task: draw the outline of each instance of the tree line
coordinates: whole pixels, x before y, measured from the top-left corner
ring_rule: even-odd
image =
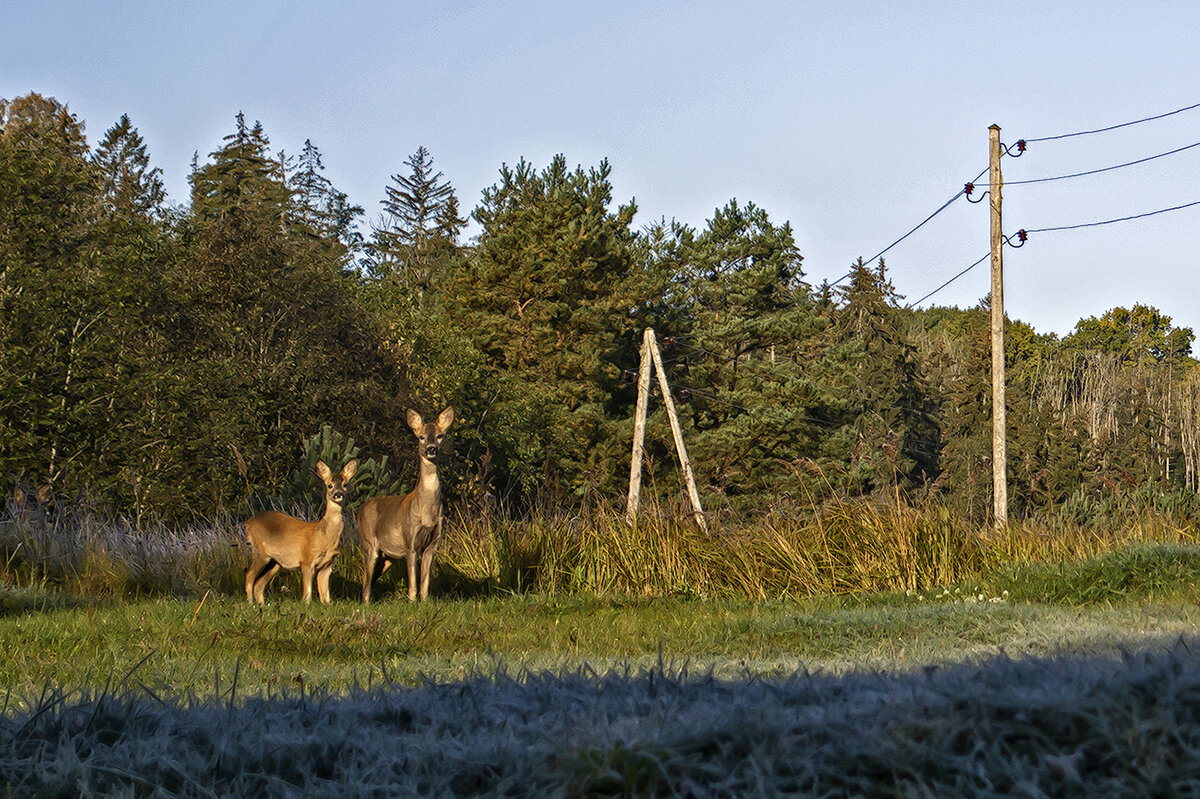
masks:
[[[402,162],[372,219],[329,181],[319,148],[309,140],[295,154],[274,149],[263,127],[237,114],[230,134],[191,169],[187,203],[172,204],[136,126],[124,115],[90,146],[81,121],[56,99],[31,94],[0,102],[0,471],[11,485],[40,486],[132,516],[183,520],[303,497],[314,448],[356,454],[365,465],[358,499],[410,482],[414,463],[404,409],[430,412],[453,403],[461,420],[443,468],[451,495],[465,504],[496,496],[511,510],[621,502],[627,471],[641,330],[653,326],[668,346],[665,356],[701,491],[710,510],[798,512],[830,498],[873,496],[946,503],[983,520],[990,509],[990,405],[987,297],[974,309],[906,310],[882,263],[855,262],[844,285],[810,284],[791,229],[754,203],[730,199],[700,229],[674,221],[636,222],[636,204],[614,199],[608,163],[571,167],[561,154],[546,165],[504,164],[470,213],[479,231],[469,242],[457,194],[423,146]],[[1056,513],[1085,522],[1124,501],[1195,507],[1200,453],[1200,379],[1190,350],[1195,335],[1152,307],[1135,304],[1083,320],[1063,338],[1008,321],[1010,505],[1014,514]],[[651,401],[645,489],[672,503],[681,487],[663,407]]]

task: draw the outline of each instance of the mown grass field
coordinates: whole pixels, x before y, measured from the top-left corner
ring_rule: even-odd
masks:
[[[157,693],[194,693],[233,690],[245,695],[307,687],[337,693],[386,681],[407,685],[508,671],[637,668],[664,661],[727,677],[784,676],[797,671],[909,670],[932,664],[978,661],[1004,652],[1012,657],[1108,653],[1169,643],[1200,630],[1200,548],[1183,545],[1138,545],[1072,564],[1026,566],[980,580],[916,591],[762,601],[676,597],[555,596],[535,594],[443,599],[411,605],[393,583],[371,607],[343,597],[330,606],[300,603],[294,579],[281,578],[267,607],[250,606],[242,597],[210,592],[198,598],[100,599],[74,598],[30,588],[0,592],[0,682],[16,696],[33,696],[46,685],[93,688],[111,684],[143,685]]]
[[[1136,544],[1083,562],[1027,565],[978,581],[929,590],[771,600],[525,594],[409,603],[394,592],[369,608],[349,600],[306,607],[288,590],[262,609],[229,594],[135,599],[75,599],[34,587],[0,590],[0,681],[8,689],[0,722],[0,782],[7,795],[278,796],[724,797],[728,796],[999,797],[1195,795],[1200,789],[1199,547],[1175,544]]]
[[[1193,527],[1154,517],[1107,529],[1016,527],[1002,534],[972,532],[951,515],[857,506],[811,522],[728,529],[708,538],[684,527],[558,520],[451,529],[430,603],[409,604],[402,583],[389,574],[369,608],[358,603],[353,549],[337,567],[333,606],[302,604],[294,574],[276,579],[266,607],[249,606],[240,591],[244,562],[232,524],[175,532],[132,530],[82,517],[37,528],[21,518],[0,519],[0,689],[0,788],[6,795],[513,796],[1091,796],[1200,795],[1200,550]]]

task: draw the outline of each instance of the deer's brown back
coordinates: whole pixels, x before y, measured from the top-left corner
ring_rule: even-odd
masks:
[[[248,539],[253,549],[265,553],[284,567],[290,569],[298,568],[302,561],[325,562],[331,552],[336,553],[341,531],[341,524],[326,524],[327,519],[310,522],[276,511],[268,511],[250,518],[245,524]]]

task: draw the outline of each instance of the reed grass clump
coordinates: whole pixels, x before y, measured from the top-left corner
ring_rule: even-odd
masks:
[[[979,579],[1016,565],[1083,560],[1138,544],[1195,544],[1195,526],[1158,514],[1142,514],[1125,524],[1094,529],[1059,520],[1018,522],[1002,530],[980,529],[951,508],[846,500],[826,505],[805,517],[772,516],[750,521],[724,521],[707,534],[690,522],[648,513],[632,527],[615,511],[598,511],[587,516],[546,514],[522,521],[488,519],[474,522],[460,518],[448,527],[443,549],[447,566],[477,584],[513,592],[616,594],[760,599],[887,591],[917,591]]]

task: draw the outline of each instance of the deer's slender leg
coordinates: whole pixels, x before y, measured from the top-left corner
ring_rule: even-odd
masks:
[[[406,556],[408,579],[408,597],[410,601],[416,601],[418,593],[417,554],[415,548],[409,550]]]
[[[277,562],[272,562],[272,565],[264,572],[262,572],[255,582],[254,587],[254,599],[260,605],[265,603],[264,595],[266,587],[279,571],[283,567]]]
[[[376,576],[377,562],[380,556],[379,550],[376,547],[364,553],[364,562],[362,584],[362,600],[364,604],[370,604],[371,589]]]

